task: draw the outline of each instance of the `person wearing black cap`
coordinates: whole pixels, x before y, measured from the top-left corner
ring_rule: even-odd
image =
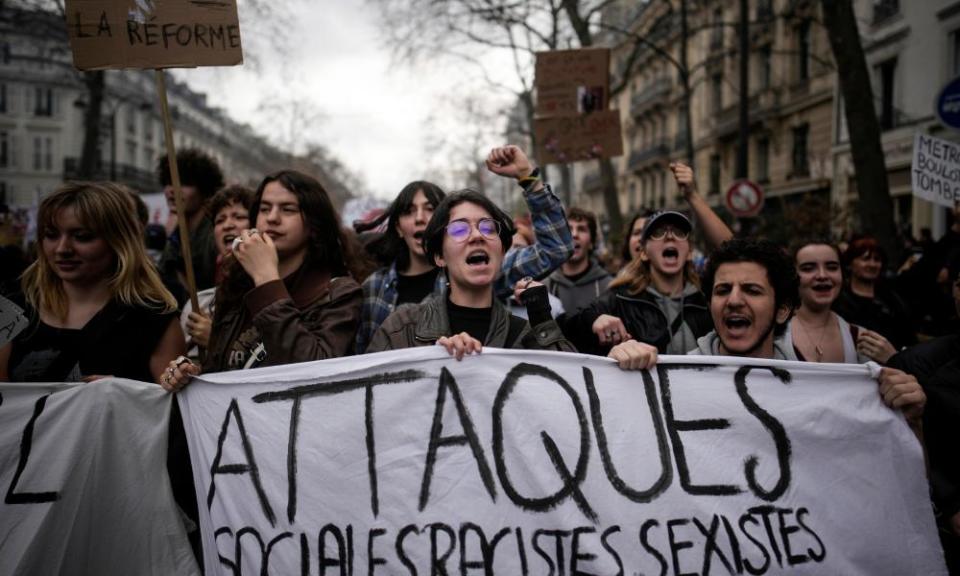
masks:
[[[713,326],[691,259],[690,235],[694,226],[686,216],[677,211],[660,211],[649,217],[641,234],[641,251],[611,283],[609,293],[569,320],[565,326],[571,334],[588,334],[574,341],[579,351],[603,354],[611,347],[631,339],[655,346],[659,353],[683,354],[696,347],[696,339],[710,332]]]

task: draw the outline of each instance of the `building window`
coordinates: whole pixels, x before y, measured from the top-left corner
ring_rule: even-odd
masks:
[[[128,139],[126,143],[127,153],[127,158],[130,164],[135,166],[137,162],[137,145],[136,141]]]
[[[127,129],[128,134],[135,135],[136,131],[136,109],[132,106],[128,106],[127,111],[127,117],[126,121]]]
[[[33,168],[36,172],[42,170],[43,163],[43,142],[41,137],[34,137],[33,142]]]
[[[792,176],[807,176],[809,173],[808,158],[808,145],[809,125],[806,124],[793,128]]]
[[[53,116],[53,88],[38,87],[35,88],[34,95],[34,115],[40,117],[49,117]]]
[[[951,33],[952,60],[950,64],[952,73],[950,78],[954,78],[960,75],[960,30]]]
[[[759,49],[758,56],[758,85],[759,89],[764,90],[770,88],[772,83],[772,47],[768,44]]]
[[[43,161],[44,169],[49,172],[53,172],[53,137],[45,137],[44,140],[44,150]]]
[[[13,167],[13,162],[12,157],[13,153],[12,138],[9,132],[4,131],[0,131],[0,168]]]
[[[718,73],[711,78],[711,109],[712,113],[717,114],[722,110],[723,104],[723,75]]]
[[[143,135],[144,141],[148,143],[152,143],[154,138],[154,130],[153,119],[148,115],[143,115]]]
[[[809,20],[804,20],[797,28],[797,80],[800,81],[808,80],[810,71],[809,68],[811,41],[811,25]]]
[[[11,59],[11,47],[8,42],[4,42],[2,46],[2,61],[5,65],[10,63]]]
[[[756,180],[762,183],[769,182],[769,153],[770,143],[768,137],[762,137],[757,140],[756,149]]]
[[[8,91],[7,84],[3,83],[0,83],[0,114],[4,114],[8,112]]]
[[[677,123],[677,130],[675,136],[675,149],[679,150],[685,148],[687,144],[687,131],[686,131],[688,116],[686,109],[682,107],[678,110]]]
[[[900,12],[899,0],[873,0],[873,23],[876,24],[888,19],[896,15]]]
[[[890,130],[896,126],[896,112],[894,104],[895,86],[895,74],[897,62],[896,58],[894,58],[883,62],[874,68],[879,84],[879,104],[878,117],[882,130]]]
[[[767,20],[773,18],[773,13],[772,0],[757,0],[756,9],[756,20],[761,21]]]
[[[719,154],[712,154],[710,157],[710,172],[709,176],[710,178],[709,182],[710,186],[709,191],[710,194],[720,194],[721,178],[721,159]]]
[[[710,44],[711,48],[723,47],[724,38],[723,17],[723,9],[719,7],[714,10],[713,17],[713,27]]]

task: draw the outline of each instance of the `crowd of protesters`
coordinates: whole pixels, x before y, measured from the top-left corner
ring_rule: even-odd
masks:
[[[642,211],[628,220],[620,249],[598,254],[601,231],[594,213],[564,205],[521,148],[506,146],[492,149],[485,163],[491,173],[517,182],[529,214],[512,217],[478,191],[446,192],[432,182],[411,181],[377,220],[345,227],[323,186],[308,174],[286,169],[265,176],[256,190],[228,184],[214,159],[193,149],[178,153],[184,214],[177,214],[166,161],[158,164],[158,180],[176,217],[186,218],[199,306],[190,305],[179,230],[168,236],[138,218],[137,196],[112,183],[67,183],[44,199],[39,209],[35,257],[14,283],[4,277],[3,294],[25,310],[30,326],[0,349],[0,381],[93,381],[106,375],[151,381],[174,393],[200,373],[255,368],[427,345],[440,345],[458,360],[489,347],[568,351],[608,356],[626,370],[651,369],[661,354],[725,355],[812,362],[879,363],[878,392],[888,406],[901,412],[926,447],[933,498],[949,567],[957,572],[960,529],[960,460],[952,443],[960,431],[960,207],[954,209],[952,227],[941,240],[918,243],[900,266],[891,266],[875,237],[857,236],[838,245],[828,238],[806,238],[787,248],[760,238],[737,238],[698,193],[692,169],[677,162],[669,168],[689,211]],[[189,517],[197,517],[186,446],[176,408],[172,417],[168,466],[178,502]],[[704,266],[694,265],[698,241],[706,256]]]

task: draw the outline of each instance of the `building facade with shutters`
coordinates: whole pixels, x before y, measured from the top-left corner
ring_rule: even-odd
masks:
[[[691,153],[700,191],[726,219],[722,195],[737,176],[737,149],[740,141],[739,104],[740,93],[739,4],[736,0],[687,1],[687,34],[684,39],[681,24],[681,0],[613,3],[603,14],[603,43],[611,47],[611,85],[615,87],[634,58],[624,90],[612,97],[611,106],[620,110],[625,154],[613,159],[622,213],[683,206],[667,169],[671,161],[686,161]],[[858,229],[856,185],[836,69],[817,1],[804,0],[749,0],[748,177],[764,188],[766,200],[761,220],[774,227],[784,222],[800,230],[807,226],[824,228],[841,237]],[[902,231],[918,235],[922,228],[931,228],[936,238],[947,228],[950,212],[912,196],[909,177],[914,133],[920,131],[946,138],[955,137],[936,121],[932,104],[941,85],[960,74],[960,1],[905,2],[894,0],[856,0],[855,7],[871,76],[897,222]],[[574,164],[575,203],[604,213],[599,171],[596,161]],[[686,42],[686,67],[682,66],[681,45]],[[682,69],[687,71],[689,90],[685,90]],[[687,119],[693,146],[687,146]]]
[[[6,5],[0,12],[0,203],[15,207],[31,206],[66,180],[77,177],[84,138],[84,116],[90,100],[83,75],[74,69],[63,20],[47,12],[18,10]],[[109,70],[105,72],[105,92],[99,134],[96,179],[118,181],[143,194],[161,192],[154,172],[158,159],[167,152],[153,70]],[[329,179],[322,169],[301,158],[295,158],[271,145],[248,126],[232,120],[224,111],[210,104],[205,96],[168,76],[167,87],[176,149],[198,148],[218,159],[227,181],[256,186],[266,173],[291,165],[313,174],[326,185],[338,206],[348,193]]]

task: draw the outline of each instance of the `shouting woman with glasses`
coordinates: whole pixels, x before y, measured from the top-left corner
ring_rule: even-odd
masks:
[[[544,349],[574,351],[551,316],[546,287],[527,277],[516,283],[515,295],[527,307],[529,322],[511,314],[494,296],[494,282],[500,273],[503,256],[511,246],[514,229],[512,220],[490,200],[477,192],[466,190],[448,195],[436,208],[423,233],[423,245],[426,256],[440,268],[448,284],[447,290],[419,304],[399,307],[376,331],[366,352],[374,352],[437,344],[442,345],[459,360],[466,354],[480,352],[483,345],[505,348]]]
[[[690,219],[677,211],[660,211],[647,218],[641,235],[639,253],[611,283],[609,293],[568,320],[565,326],[567,333],[587,335],[574,341],[580,351],[603,355],[611,347],[615,350],[631,339],[654,346],[659,353],[683,354],[696,347],[696,339],[710,332],[713,327],[705,299],[699,288],[699,281],[692,264],[689,236],[692,230]]]

